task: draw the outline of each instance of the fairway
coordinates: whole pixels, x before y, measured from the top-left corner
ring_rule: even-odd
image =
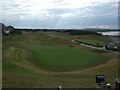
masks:
[[[3,56],[2,54],[3,59],[2,63],[3,63],[2,67],[3,69],[3,87],[14,88],[54,88],[60,85],[61,85],[66,88],[93,88],[93,87],[95,83],[95,76],[101,74],[106,76],[107,80],[111,83],[114,88],[115,86],[114,79],[116,78],[117,74],[117,53],[101,50],[91,48],[79,45],[76,45],[70,41],[74,39],[83,40],[94,36],[84,35],[80,36],[72,36],[65,33],[57,32],[26,32],[24,30],[22,35],[14,35],[8,36],[3,38],[3,47],[2,45],[3,52]],[[98,39],[96,35],[95,37],[97,38],[91,38],[92,41],[101,42],[102,39]],[[107,38],[108,40],[108,37],[103,37],[103,38]],[[103,42],[105,42],[104,39],[102,41]],[[87,38],[82,38],[85,37]]]

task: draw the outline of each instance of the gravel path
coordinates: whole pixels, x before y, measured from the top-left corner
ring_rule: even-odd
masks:
[[[74,40],[72,40],[73,43],[84,46],[96,49],[99,49],[108,51],[115,52],[119,52],[117,51],[107,50],[104,46],[102,47],[97,47],[90,45],[86,45],[85,43],[77,42]]]

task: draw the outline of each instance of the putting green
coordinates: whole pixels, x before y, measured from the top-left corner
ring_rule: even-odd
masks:
[[[42,46],[38,46],[24,47],[27,49],[31,51],[33,56],[33,60],[34,59],[32,62],[36,65],[40,67],[54,71],[71,71],[76,70],[85,69],[89,67],[95,66],[99,64],[100,64],[105,61],[105,57],[103,55],[101,58],[101,54],[97,53],[87,49],[83,48],[74,48],[62,46],[51,46],[43,45],[45,46],[40,45]]]

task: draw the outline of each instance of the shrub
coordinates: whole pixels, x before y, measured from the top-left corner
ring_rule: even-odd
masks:
[[[15,34],[20,35],[22,34],[22,32],[17,30],[13,30],[12,32],[11,30],[11,34]]]

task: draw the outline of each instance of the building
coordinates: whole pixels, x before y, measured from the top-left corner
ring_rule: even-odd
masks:
[[[6,25],[5,30],[10,32],[14,30],[14,27],[12,26],[7,26]]]
[[[1,31],[3,35],[8,35],[12,30],[13,32],[14,28],[13,26],[6,26],[2,23],[0,23],[0,33]]]

